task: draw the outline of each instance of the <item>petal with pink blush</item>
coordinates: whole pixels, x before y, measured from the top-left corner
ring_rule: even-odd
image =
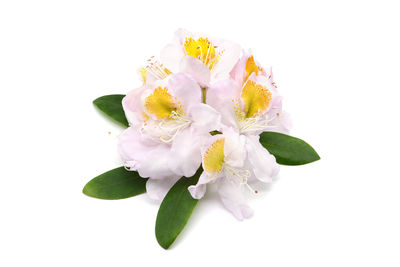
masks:
[[[218,45],[222,47],[224,49],[218,62],[214,69],[212,71],[213,74],[213,78],[219,79],[224,78],[228,78],[231,71],[235,65],[238,61],[240,56],[241,50],[240,46],[234,43],[229,41],[223,40]]]
[[[119,137],[118,150],[126,166],[138,172],[140,176],[145,178],[149,177],[155,179],[162,179],[175,175],[168,167],[167,160],[171,156],[169,146],[163,143],[159,143],[141,134],[140,129],[136,127],[128,127]]]
[[[197,83],[191,77],[187,75],[182,73],[173,74],[168,81],[168,88],[171,92],[183,106],[186,110],[192,105],[200,103],[202,98],[202,93],[201,89]]]
[[[169,70],[174,73],[176,73],[180,71],[180,63],[182,59],[185,55],[185,53],[182,46],[176,43],[171,43],[166,46],[161,52],[160,59],[163,65]]]
[[[202,133],[206,134],[209,132],[220,129],[221,116],[219,112],[218,112],[210,106],[202,103],[199,103],[194,105],[189,108],[188,113],[189,117],[193,120],[192,126],[196,131],[198,133]]]
[[[194,175],[201,164],[201,139],[197,136],[193,135],[190,128],[186,128],[177,135],[173,141],[171,148],[171,153],[168,159],[168,166],[175,174],[187,177],[190,177]]]
[[[206,185],[204,184],[200,184],[198,185],[192,185],[188,187],[188,189],[191,195],[194,199],[201,199],[205,195],[206,189]]]
[[[133,125],[137,125],[141,123],[142,122],[142,118],[143,108],[141,101],[141,96],[146,89],[144,85],[142,87],[135,89],[131,91],[123,98],[122,103],[123,108],[125,113],[125,115],[129,123]]]
[[[257,179],[263,182],[267,183],[272,182],[274,178],[278,175],[279,171],[279,166],[276,162],[275,157],[268,152],[259,142],[259,136],[250,136],[246,138],[246,142],[247,158]]]
[[[185,55],[182,59],[182,60],[180,64],[180,71],[188,74],[195,79],[202,87],[206,87],[210,84],[211,73],[208,67],[202,62],[198,59],[194,57]]]
[[[229,127],[238,128],[237,119],[235,113],[235,104],[234,100],[239,98],[241,89],[239,85],[233,81],[228,79],[226,80],[222,80],[211,85],[207,90],[206,99],[206,103],[212,107],[216,110],[221,114],[221,121],[225,126]]]
[[[244,80],[246,65],[248,57],[248,56],[243,50],[243,55],[238,61],[235,65],[230,73],[231,78],[240,84],[243,84]]]
[[[237,184],[233,183],[226,179],[220,179],[218,182],[218,193],[222,202],[226,209],[228,209],[237,219],[241,221],[244,219],[250,218],[253,214],[253,211],[247,204],[244,196],[243,187],[237,185]]]
[[[146,191],[149,197],[152,199],[159,201],[163,200],[163,199],[168,192],[174,184],[178,181],[180,177],[178,176],[170,176],[170,177],[163,179],[149,179],[146,183]]]
[[[231,166],[239,168],[243,167],[245,157],[246,157],[245,145],[246,139],[244,135],[241,135],[231,128],[228,128],[224,130],[224,136],[226,136],[225,145],[224,147],[225,163],[230,165]]]
[[[198,184],[190,186],[189,187],[188,189],[191,194],[193,198],[197,199],[201,199],[204,195],[206,191],[206,184],[211,182],[212,181],[217,179],[218,177],[211,178],[207,173],[203,171],[203,172],[199,178]]]

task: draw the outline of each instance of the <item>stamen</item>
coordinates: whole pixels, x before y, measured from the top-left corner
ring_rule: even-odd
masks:
[[[143,131],[147,134],[151,136],[156,140],[160,140],[162,142],[167,143],[171,143],[178,134],[184,129],[189,126],[193,122],[189,118],[180,114],[175,111],[172,111],[170,116],[160,121],[157,125],[158,130],[162,131],[162,135],[157,135],[152,131],[148,130],[145,121],[142,125],[141,131]]]
[[[188,118],[177,113],[177,112],[173,111],[170,117],[172,120],[165,121],[165,120],[161,121],[159,124],[159,128],[162,130],[166,131],[167,133],[166,135],[160,136],[160,140],[165,143],[169,143],[173,141],[175,137],[179,134],[179,132],[191,124],[192,121]]]
[[[148,64],[145,68],[148,71],[155,77],[160,80],[165,78],[172,73],[159,62],[160,61],[155,60],[154,55],[147,60]]]
[[[276,113],[274,117],[268,118],[268,114],[266,114],[263,118],[262,116],[250,118],[242,119],[244,120],[239,120],[239,131],[242,133],[251,132],[261,130],[265,130],[277,128],[280,126],[280,120],[279,113]],[[277,118],[278,120],[278,124],[276,125],[269,125],[269,123]]]
[[[266,112],[270,106],[272,98],[272,94],[269,89],[261,85],[256,83],[249,78],[255,74],[253,73],[244,83],[242,87],[241,98],[233,100],[234,104],[234,111],[239,127],[241,133],[277,128],[278,126],[274,125],[274,126],[269,125],[270,122],[279,117],[279,113],[276,113],[276,116],[269,118]],[[265,116],[262,114],[265,113]]]
[[[228,165],[224,165],[224,170],[226,177],[230,182],[234,183],[234,179],[238,179],[240,185],[244,185],[254,194],[258,194],[258,190],[254,190],[248,183],[248,179],[250,176],[250,171],[246,170],[238,169],[232,167]]]
[[[212,43],[208,42],[208,47],[206,56],[205,61],[205,62],[209,62],[207,61],[208,59],[209,53],[211,49],[209,48],[211,48],[211,44]]]

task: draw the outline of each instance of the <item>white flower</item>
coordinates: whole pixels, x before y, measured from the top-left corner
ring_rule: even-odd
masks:
[[[279,172],[279,166],[274,158],[259,142],[259,134],[265,131],[274,131],[287,132],[289,127],[287,117],[282,111],[281,97],[279,96],[272,78],[272,72],[267,72],[257,64],[252,56],[244,54],[231,73],[231,79],[225,79],[212,84],[207,92],[206,102],[220,112],[222,117],[222,129],[223,135],[214,136],[210,143],[203,151],[203,164],[204,172],[196,186],[191,186],[189,190],[194,198],[200,198],[204,195],[207,183],[218,181],[218,191],[225,206],[240,220],[251,215],[251,211],[245,203],[242,192],[245,187],[252,190],[249,184],[258,181],[265,183],[271,183]]]
[[[166,46],[161,53],[161,60],[165,67],[174,73],[181,72],[189,74],[203,87],[207,87],[211,81],[228,77],[230,72],[239,59],[240,53],[240,48],[238,45],[228,41],[194,34],[188,32],[185,30],[181,29],[176,32],[172,43]]]
[[[206,189],[206,184],[211,183],[216,183],[218,188],[219,195],[224,205],[237,219],[242,220],[250,217],[253,213],[251,209],[246,203],[245,191],[250,190],[251,192],[258,193],[250,184],[256,184],[257,180],[264,182],[276,176],[280,168],[276,165],[275,158],[262,148],[257,139],[247,138],[230,129],[225,129],[224,134],[216,135],[210,138],[203,147],[202,152],[202,163],[204,171],[200,177],[198,183],[194,186],[190,186],[189,190],[193,198],[199,199],[204,196]]]
[[[147,191],[151,197],[159,199],[163,197],[176,180],[182,176],[192,177],[201,164],[201,144],[210,136],[209,132],[220,128],[220,115],[212,108],[202,102],[202,94],[201,89],[193,79],[182,73],[170,75],[164,79],[155,81],[150,85],[145,85],[131,92],[124,98],[122,103],[127,118],[131,126],[121,134],[119,142],[119,151],[127,169],[138,171],[139,175],[145,178],[150,178],[147,184]]]
[[[211,85],[207,92],[207,103],[219,111],[222,115],[222,123],[227,127],[232,127],[242,134],[251,135],[258,135],[264,131],[274,131],[287,133],[291,125],[288,115],[282,111],[282,98],[278,93],[271,71],[268,73],[255,62],[254,57],[244,54],[231,73],[232,78],[219,81]]]

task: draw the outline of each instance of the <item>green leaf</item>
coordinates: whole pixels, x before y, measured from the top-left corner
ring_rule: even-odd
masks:
[[[122,105],[122,99],[123,99],[125,95],[122,95],[116,94],[114,95],[106,95],[98,98],[93,101],[93,104],[100,110],[105,114],[115,121],[124,126],[128,128],[129,124],[125,116],[125,114]]]
[[[301,165],[313,162],[320,159],[320,158],[316,151],[308,144],[304,141],[298,138],[283,134],[274,132],[263,132],[260,136],[260,142],[271,154],[275,156],[277,163],[284,165]]]
[[[161,204],[157,215],[155,231],[157,240],[161,247],[168,249],[183,229],[190,217],[198,201],[197,199],[193,199],[188,190],[188,186],[196,184],[203,170],[199,168],[195,175],[189,178],[183,177],[170,189]]]
[[[111,200],[116,199],[122,199],[138,195],[146,192],[146,184],[147,178],[140,177],[138,173],[133,171],[127,171],[124,167],[120,167],[102,174],[94,178],[86,184],[83,189],[83,193],[89,196],[102,199],[107,199]]]

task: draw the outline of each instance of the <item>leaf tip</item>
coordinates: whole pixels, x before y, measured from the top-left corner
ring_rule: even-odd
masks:
[[[168,250],[172,244],[174,242],[166,242],[164,243],[157,238],[157,241],[158,243],[163,249]]]
[[[98,107],[98,103],[101,98],[102,97],[99,97],[97,98],[92,101],[93,105],[96,105],[94,106]]]
[[[315,150],[315,149],[308,144],[307,144],[313,152],[313,158],[310,159],[308,163],[311,163],[317,161],[321,159],[319,155]]]
[[[92,196],[90,194],[90,190],[89,190],[87,185],[89,184],[87,184],[83,187],[82,192],[82,193],[86,195],[87,196]]]

